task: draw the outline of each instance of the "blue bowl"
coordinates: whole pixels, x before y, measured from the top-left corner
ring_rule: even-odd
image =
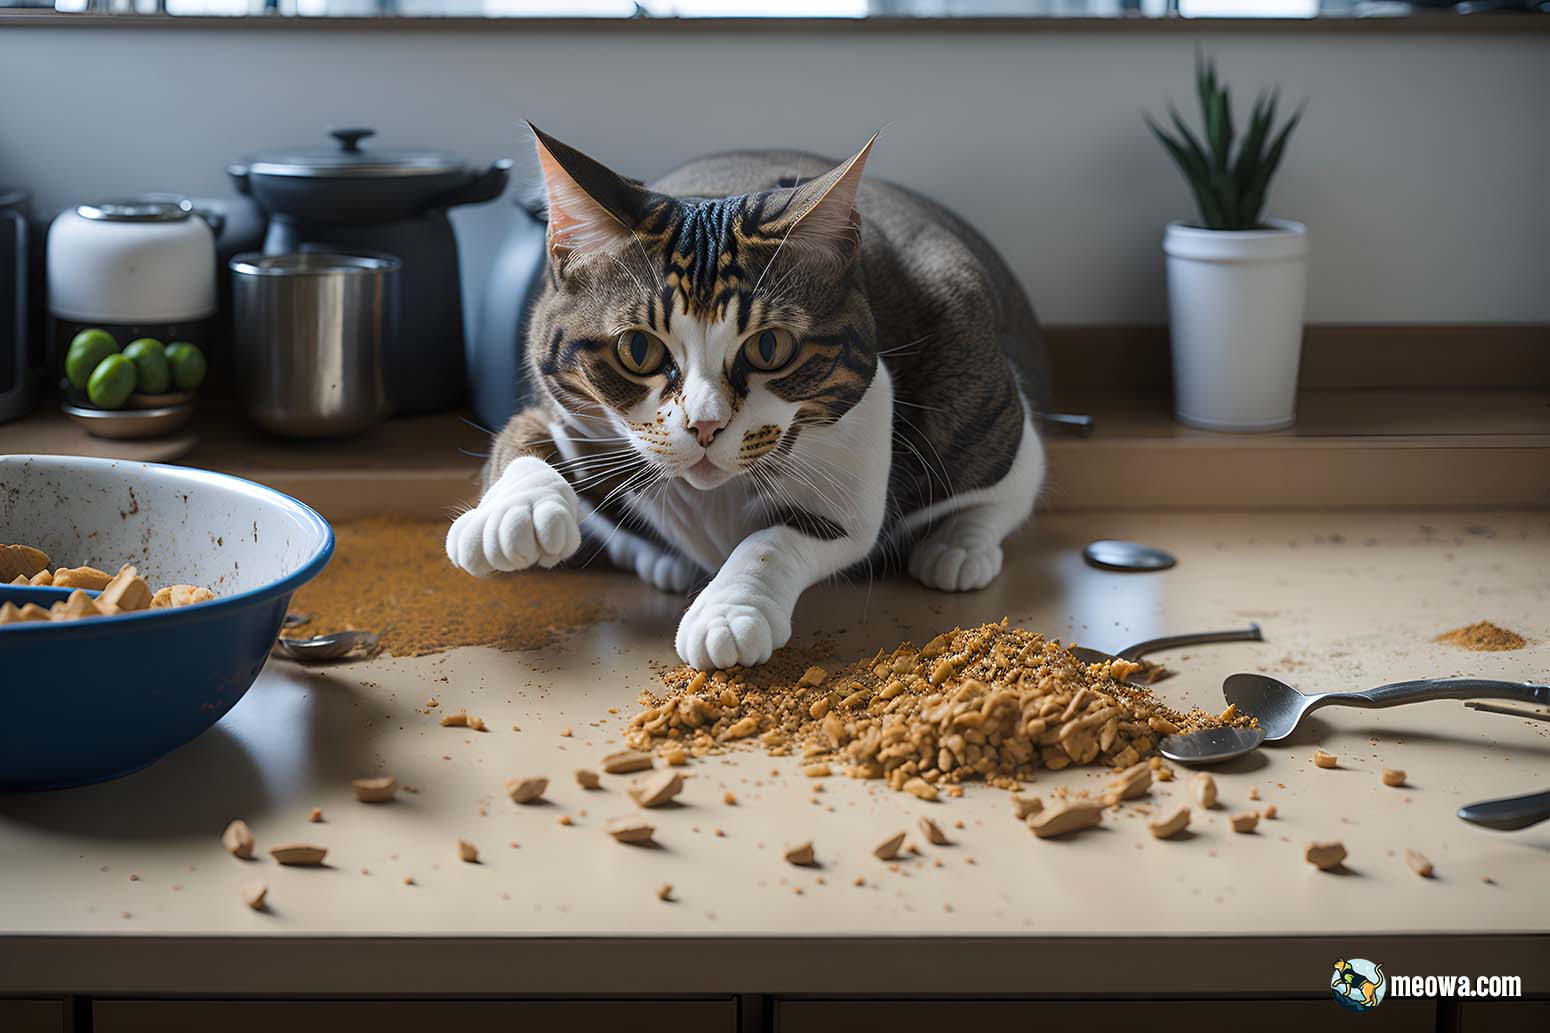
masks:
[[[332,530],[319,514],[288,496],[240,478],[180,467],[78,457],[0,455],[0,543],[32,545],[50,554],[50,567],[91,565],[110,572],[132,562],[153,587],[180,583],[212,588],[217,597],[213,602],[75,621],[0,625],[0,700],[6,719],[0,727],[0,790],[47,790],[106,780],[138,770],[200,734],[227,713],[253,684],[269,655],[293,592],[325,568],[335,546]],[[0,601],[48,606],[70,593],[64,588],[2,586]]]

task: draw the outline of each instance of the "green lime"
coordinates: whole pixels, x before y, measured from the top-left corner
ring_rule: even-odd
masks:
[[[84,390],[92,372],[103,359],[118,352],[118,345],[112,335],[101,329],[89,328],[81,331],[72,339],[67,352],[65,370],[69,383],[78,390]]]
[[[135,364],[122,354],[113,354],[102,360],[88,378],[87,393],[92,404],[102,409],[118,409],[135,389],[137,377]]]
[[[187,342],[174,342],[166,347],[165,351],[170,370],[172,383],[177,389],[187,391],[193,390],[199,386],[205,378],[207,367],[205,358],[197,347]]]
[[[122,354],[133,362],[137,371],[137,390],[146,393],[157,394],[169,391],[171,376],[165,349],[159,341],[151,338],[140,338],[127,345]]]

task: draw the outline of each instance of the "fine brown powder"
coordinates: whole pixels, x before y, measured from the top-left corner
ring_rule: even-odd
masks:
[[[1434,641],[1476,651],[1505,651],[1523,648],[1527,641],[1519,634],[1486,621],[1480,621],[1438,635]]]
[[[553,641],[557,635],[594,624],[610,615],[605,599],[618,574],[580,570],[535,571],[476,578],[452,566],[445,553],[446,524],[441,522],[368,519],[335,524],[336,552],[324,572],[294,595],[289,609],[309,616],[307,624],[287,630],[287,635],[301,637],[353,629],[376,631],[382,634],[382,649],[393,656],[425,656],[461,646],[489,645],[512,650],[536,649]]]

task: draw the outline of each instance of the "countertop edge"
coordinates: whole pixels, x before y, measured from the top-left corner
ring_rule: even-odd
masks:
[[[287,995],[328,994],[549,996],[571,994],[671,995],[732,993],[1082,996],[1103,994],[1152,995],[1317,996],[1324,993],[1330,959],[1347,955],[1381,959],[1388,971],[1409,974],[1503,973],[1530,976],[1550,969],[1550,934],[1423,934],[1346,936],[1010,937],[654,936],[606,937],[0,936],[0,994]]]

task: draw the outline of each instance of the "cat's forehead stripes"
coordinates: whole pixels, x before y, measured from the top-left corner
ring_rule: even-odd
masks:
[[[767,231],[764,221],[772,211],[784,211],[784,206],[771,206],[768,195],[738,195],[724,198],[686,200],[657,207],[643,223],[640,231],[650,237],[662,262],[663,327],[668,329],[675,301],[684,311],[704,319],[721,319],[739,301],[739,331],[746,331],[751,310],[752,290],[762,269],[773,257],[780,239]]]

